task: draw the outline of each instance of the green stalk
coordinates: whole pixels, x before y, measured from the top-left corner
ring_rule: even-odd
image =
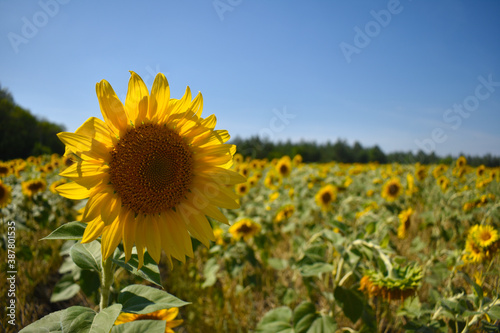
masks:
[[[108,306],[109,300],[110,289],[113,282],[112,260],[109,258],[102,261],[101,285],[100,310],[102,310]]]

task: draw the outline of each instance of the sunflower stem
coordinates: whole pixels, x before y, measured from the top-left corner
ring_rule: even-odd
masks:
[[[108,259],[102,260],[101,287],[100,308],[101,311],[108,306],[109,300],[110,287],[111,287],[113,280],[112,262],[111,258],[106,258]]]

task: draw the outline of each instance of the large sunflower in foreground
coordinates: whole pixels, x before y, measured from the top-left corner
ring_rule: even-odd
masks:
[[[74,133],[62,132],[57,135],[66,146],[66,155],[72,155],[75,162],[60,174],[74,181],[57,187],[58,192],[65,197],[78,200],[89,198],[81,218],[87,225],[81,243],[88,243],[102,236],[102,259],[110,257],[122,239],[127,262],[131,256],[134,243],[139,257],[139,266],[143,265],[143,256],[146,248],[155,261],[159,262],[162,248],[166,254],[171,267],[171,256],[183,262],[186,256],[193,257],[190,234],[207,246],[214,236],[206,215],[224,223],[229,223],[218,207],[238,209],[237,196],[231,189],[237,184],[245,181],[244,177],[229,169],[236,149],[234,145],[224,144],[230,137],[226,130],[214,130],[216,119],[214,115],[201,119],[203,101],[200,93],[192,100],[189,86],[181,99],[171,99],[167,79],[161,73],[156,76],[150,94],[142,79],[132,71],[124,106],[108,82],[103,80],[95,86],[104,121],[91,117]]]

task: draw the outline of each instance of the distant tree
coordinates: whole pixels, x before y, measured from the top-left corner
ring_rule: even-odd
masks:
[[[8,160],[18,158],[26,158],[31,155],[36,156],[42,154],[58,153],[64,154],[64,146],[57,137],[56,134],[64,130],[63,126],[52,123],[46,120],[41,120],[34,116],[29,112],[16,104],[10,92],[4,88],[0,90],[0,160]]]
[[[303,162],[328,162],[333,161],[347,163],[357,163],[378,162],[382,164],[389,163],[413,164],[418,162],[422,164],[430,164],[443,163],[449,165],[453,163],[460,155],[454,157],[450,155],[443,157],[437,156],[434,152],[426,153],[420,149],[415,155],[412,151],[404,152],[394,152],[386,155],[378,145],[371,147],[363,147],[357,140],[351,147],[346,140],[339,139],[333,144],[329,141],[322,144],[302,140],[297,143],[293,143],[289,140],[275,143],[265,139],[261,139],[257,136],[253,136],[247,139],[237,137],[230,142],[236,144],[238,152],[245,156],[249,156],[253,158],[276,158],[286,155],[293,156],[299,153],[303,158]],[[483,164],[489,167],[500,166],[500,157],[495,157],[490,154],[483,156],[465,156],[469,165],[476,166]]]

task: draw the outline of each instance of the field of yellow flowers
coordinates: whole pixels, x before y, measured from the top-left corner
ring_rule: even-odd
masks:
[[[236,153],[233,169],[246,177],[247,182],[235,186],[241,208],[224,211],[230,222],[229,226],[211,220],[215,238],[209,249],[193,238],[194,256],[183,263],[174,260],[172,270],[163,258],[159,266],[146,254],[143,269],[138,270],[125,265],[115,273],[112,291],[137,282],[164,289],[190,304],[172,310],[167,319],[167,332],[388,332],[500,332],[499,265],[500,235],[500,168],[471,167],[462,156],[450,165],[388,164],[305,164],[299,155],[270,160],[251,160]],[[58,175],[72,160],[55,155],[0,162],[1,253],[0,298],[5,298],[10,289],[8,279],[9,259],[16,265],[16,327],[9,326],[6,307],[0,309],[2,331],[14,332],[52,312],[74,305],[98,306],[99,274],[91,267],[83,269],[67,258],[75,240],[41,240],[66,222],[77,221],[85,203],[66,199],[56,193],[55,187],[66,181]]]

